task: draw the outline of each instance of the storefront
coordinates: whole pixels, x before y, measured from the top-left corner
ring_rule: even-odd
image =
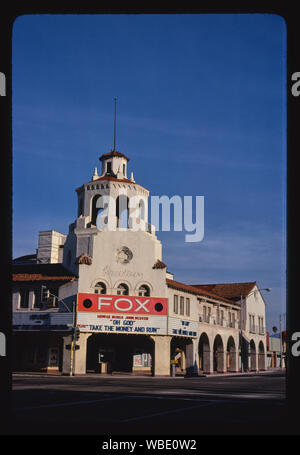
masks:
[[[57,313],[53,314],[49,313],[38,314],[18,313],[13,315],[13,329],[14,371],[29,371],[58,372],[62,372],[63,352],[63,338],[71,333],[72,319],[71,313],[67,314],[63,313],[61,314]]]

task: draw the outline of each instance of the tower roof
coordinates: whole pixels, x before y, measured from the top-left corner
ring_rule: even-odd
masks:
[[[108,159],[112,157],[119,157],[124,158],[128,161],[130,160],[129,158],[120,152],[115,150],[111,150],[111,151],[102,155],[99,159],[101,161]]]

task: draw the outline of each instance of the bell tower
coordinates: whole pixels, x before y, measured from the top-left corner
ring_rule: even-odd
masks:
[[[78,204],[77,218],[69,227],[69,233],[64,246],[63,263],[65,267],[79,275],[78,292],[89,293],[95,293],[95,283],[101,283],[107,294],[115,295],[125,289],[128,295],[139,295],[146,287],[151,295],[164,297],[166,292],[165,280],[166,276],[166,267],[162,261],[162,246],[155,234],[155,227],[148,222],[148,207],[149,191],[134,180],[132,171],[128,179],[128,164],[130,160],[127,156],[115,149],[116,135],[114,135],[114,149],[107,153],[102,154],[99,159],[101,163],[101,173],[95,168],[91,179],[76,189]]]
[[[78,200],[78,211],[77,218],[75,223],[77,228],[84,229],[112,230],[119,229],[130,229],[143,230],[151,234],[154,229],[148,222],[148,203],[149,191],[134,181],[132,172],[130,180],[127,177],[127,165],[129,158],[116,150],[102,155],[99,159],[102,164],[102,171],[100,177],[96,167],[91,180],[80,187],[76,189]],[[100,222],[99,216],[103,213],[107,217]]]

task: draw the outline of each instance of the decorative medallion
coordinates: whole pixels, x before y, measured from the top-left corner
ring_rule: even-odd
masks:
[[[133,257],[133,253],[132,252],[128,247],[124,246],[117,250],[116,256],[116,260],[118,263],[125,264],[129,263]]]

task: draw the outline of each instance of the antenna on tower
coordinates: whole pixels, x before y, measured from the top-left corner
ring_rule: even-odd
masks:
[[[114,98],[114,147],[113,151],[116,151],[116,102],[117,98]]]

